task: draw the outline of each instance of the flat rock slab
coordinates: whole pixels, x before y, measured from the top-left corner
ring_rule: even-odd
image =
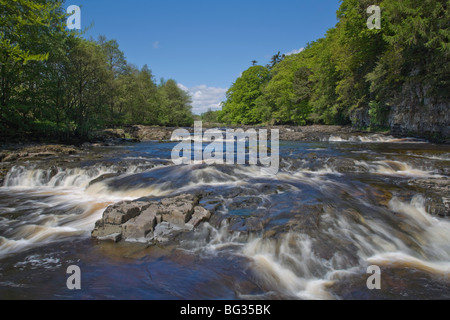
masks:
[[[92,232],[92,238],[99,240],[108,240],[116,242],[122,241],[143,242],[151,242],[155,241],[162,242],[172,240],[178,233],[191,231],[201,223],[208,221],[211,217],[211,212],[199,205],[201,197],[197,195],[185,194],[164,198],[159,201],[125,201],[117,203],[108,207],[103,214],[103,218],[96,222],[95,228]]]

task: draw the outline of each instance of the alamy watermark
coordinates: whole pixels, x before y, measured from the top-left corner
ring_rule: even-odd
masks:
[[[370,265],[367,270],[367,274],[371,274],[372,275],[368,278],[366,283],[369,290],[381,290],[381,271],[380,267],[375,265]]]
[[[172,137],[172,141],[182,141],[173,148],[171,156],[172,162],[177,165],[186,164],[225,164],[229,165],[234,164],[244,165],[247,163],[250,165],[261,165],[261,175],[276,175],[279,170],[279,129],[271,129],[270,148],[268,138],[268,130],[260,129],[258,133],[255,129],[249,129],[245,131],[242,129],[228,129],[224,130],[216,129],[210,129],[203,132],[202,121],[196,121],[194,127],[194,132],[193,137],[187,129],[178,129],[173,132]],[[204,149],[203,143],[209,143]]]
[[[81,29],[81,11],[80,7],[75,5],[72,5],[67,8],[67,14],[71,14],[70,15],[67,19],[67,28],[70,30],[76,29],[79,30]]]
[[[368,18],[367,23],[367,27],[372,30],[373,29],[381,29],[381,9],[380,7],[375,5],[372,5],[367,8],[367,13],[372,15]]]
[[[70,274],[66,282],[66,285],[69,290],[81,290],[81,268],[75,265],[72,265],[67,268],[66,274]]]

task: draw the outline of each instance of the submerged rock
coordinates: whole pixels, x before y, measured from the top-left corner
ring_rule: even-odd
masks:
[[[173,240],[179,233],[189,231],[196,227],[202,222],[208,221],[211,217],[211,212],[199,205],[200,195],[183,194],[174,197],[164,198],[159,201],[125,201],[117,203],[107,208],[104,213],[102,218],[96,224],[95,228],[92,233],[93,239],[104,240],[142,242],[163,242]]]

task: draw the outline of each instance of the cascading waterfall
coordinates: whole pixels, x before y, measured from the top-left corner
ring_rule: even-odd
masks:
[[[259,270],[260,280],[267,288],[275,289],[294,297],[310,299],[329,299],[338,298],[330,293],[327,289],[344,276],[361,273],[369,265],[405,267],[409,267],[440,276],[446,281],[450,280],[450,222],[431,216],[425,212],[423,197],[414,197],[411,203],[404,203],[395,198],[390,201],[389,208],[394,212],[402,215],[401,222],[404,230],[400,232],[393,226],[373,220],[365,219],[362,215],[356,220],[348,220],[343,214],[328,215],[323,219],[327,221],[327,226],[313,237],[293,231],[288,232],[280,239],[275,240],[262,238],[258,238],[245,245],[242,252],[251,259],[253,266]],[[324,236],[328,239],[334,239],[338,243],[347,242],[353,246],[355,251],[351,252],[338,247],[336,251],[326,258],[320,256],[314,248],[328,244],[323,242]],[[358,224],[354,223],[359,220]]]

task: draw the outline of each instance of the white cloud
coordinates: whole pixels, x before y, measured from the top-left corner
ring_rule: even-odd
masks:
[[[195,114],[201,114],[205,112],[210,108],[214,111],[221,109],[221,102],[225,100],[225,96],[228,89],[225,88],[209,87],[206,85],[201,85],[189,88],[181,84],[177,84],[179,88],[191,94],[192,100],[192,112]]]
[[[303,48],[299,48],[301,49],[295,49],[287,53],[284,54],[287,56],[300,53],[301,52],[305,49]]]
[[[159,41],[155,41],[153,44],[153,46],[156,50],[157,48],[158,50],[160,43]]]
[[[185,91],[189,93],[190,93],[189,89],[185,86],[179,83],[178,82],[177,86],[184,91]]]

